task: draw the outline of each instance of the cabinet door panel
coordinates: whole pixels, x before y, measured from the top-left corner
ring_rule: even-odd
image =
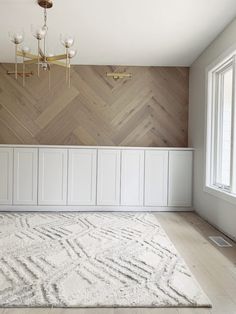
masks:
[[[145,206],[167,206],[167,194],[168,172],[168,151],[155,151],[147,150],[145,153]]]
[[[67,199],[67,149],[53,149],[39,149],[39,192],[38,201],[39,205],[66,205]]]
[[[169,206],[177,206],[190,207],[192,204],[192,171],[193,153],[190,151],[170,151],[169,154],[169,180],[168,203]]]
[[[12,204],[12,194],[13,174],[13,149],[11,148],[0,148],[0,204],[5,204],[3,205]]]
[[[68,205],[95,205],[96,201],[96,158],[97,154],[96,149],[69,149],[69,162],[68,185]]]
[[[123,150],[122,153],[121,179],[121,205],[132,206],[143,206],[144,172],[144,150]]]
[[[97,198],[97,205],[120,205],[120,150],[98,150],[98,175]]]
[[[38,157],[38,148],[15,148],[14,151],[14,191],[13,202],[14,204],[29,205],[37,205],[37,179]]]

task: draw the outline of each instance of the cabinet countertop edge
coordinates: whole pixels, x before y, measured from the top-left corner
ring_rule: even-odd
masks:
[[[179,150],[186,151],[193,151],[194,149],[195,148],[185,147],[148,147],[120,146],[95,146],[67,145],[44,145],[42,144],[38,145],[34,144],[31,145],[27,144],[0,144],[0,148],[44,148],[73,149],[110,149],[131,150],[165,150],[169,151],[171,150],[176,151],[174,150],[181,151]]]

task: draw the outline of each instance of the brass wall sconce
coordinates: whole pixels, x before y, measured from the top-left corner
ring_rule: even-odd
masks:
[[[33,71],[29,71],[31,72],[17,72],[17,75],[21,77],[25,77],[23,76],[28,77],[29,77],[33,75]],[[7,75],[15,75],[15,70],[14,72],[8,71],[7,70]]]
[[[111,77],[115,80],[123,79],[126,78],[130,79],[132,78],[132,74],[131,73],[121,72],[107,72],[106,75],[107,77]]]

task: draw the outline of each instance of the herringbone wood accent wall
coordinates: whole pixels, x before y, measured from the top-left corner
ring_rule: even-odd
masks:
[[[15,82],[14,78],[6,75],[6,70],[13,70],[13,64],[1,64],[0,69],[0,143],[17,144],[55,144],[78,145],[103,145],[126,146],[177,146],[181,147],[187,145],[188,97],[188,68],[180,67],[127,67],[126,71],[132,73],[133,78],[115,81],[111,78],[106,78],[106,72],[125,69],[111,66],[72,66],[72,84],[70,89],[65,85],[65,70],[54,65],[51,77],[51,89],[49,90],[47,73],[42,73],[40,80],[36,75],[26,80],[26,87],[22,88],[22,78]],[[32,66],[32,70],[36,73],[36,68]]]

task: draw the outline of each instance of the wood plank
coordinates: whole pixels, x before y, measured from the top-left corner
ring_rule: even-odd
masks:
[[[36,121],[37,124],[42,128],[43,128],[56,116],[69,104],[70,104],[79,93],[76,89],[72,87],[73,88],[67,89],[66,89],[62,95],[59,95],[59,97],[53,100],[49,107],[41,114],[39,116]]]
[[[3,309],[3,313],[0,312],[2,314],[49,314],[50,312],[50,308],[6,308],[8,309]]]
[[[176,313],[181,314],[210,314],[213,312],[209,309],[196,309],[184,308],[182,309],[178,309],[178,312]]]
[[[73,308],[63,309],[59,309],[53,308],[55,309],[50,309],[52,310],[48,313],[51,314],[114,314],[114,309],[110,308],[86,308],[88,309],[82,308]],[[34,314],[33,312],[32,314]]]
[[[178,309],[172,308],[166,309],[148,308],[137,308],[135,309],[129,308],[125,309],[114,309],[114,314],[178,314]]]
[[[208,239],[208,235],[213,234],[222,234],[199,217],[193,213],[158,213],[156,216],[160,222],[193,273],[204,290],[208,295],[214,307],[208,311],[213,314],[218,314],[222,313],[227,314],[232,314],[236,313],[236,301],[235,297],[236,281],[234,276],[235,272],[236,250],[236,245],[232,241],[233,247],[231,248],[218,248]],[[179,309],[179,313],[204,313],[204,309]]]

